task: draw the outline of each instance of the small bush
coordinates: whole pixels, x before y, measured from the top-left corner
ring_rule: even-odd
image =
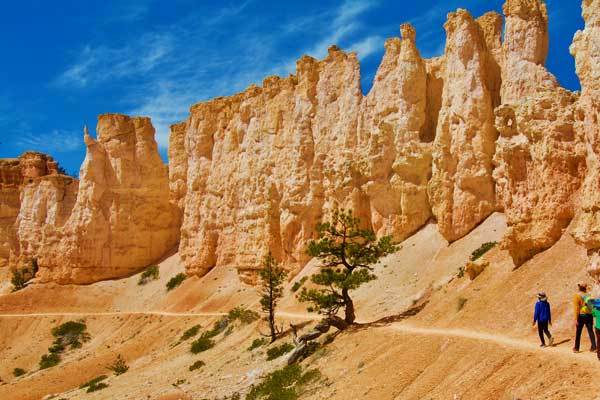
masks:
[[[467,299],[462,297],[459,297],[457,301],[457,311],[459,311],[463,309],[467,301]]]
[[[194,326],[188,329],[183,333],[181,338],[180,339],[181,342],[189,339],[197,335],[201,327],[200,325],[194,325]]]
[[[497,245],[497,242],[487,242],[482,244],[479,248],[473,251],[470,258],[471,261],[475,261],[481,257],[490,250]]]
[[[197,354],[208,350],[215,346],[215,342],[209,337],[207,337],[204,333],[202,336],[191,344],[191,352],[195,354]]]
[[[129,368],[126,363],[125,361],[119,353],[116,360],[111,365],[107,366],[107,369],[113,371],[116,376],[123,374],[129,370]]]
[[[60,363],[61,359],[60,355],[56,353],[51,353],[42,356],[39,362],[39,368],[42,369],[46,369],[57,365]]]
[[[205,366],[205,362],[201,360],[199,360],[195,362],[189,367],[189,371],[193,371],[198,369],[204,366]]]
[[[11,283],[13,287],[12,291],[15,292],[22,289],[26,287],[27,280],[26,279],[22,271],[18,270],[13,270],[12,272]]]
[[[109,385],[103,382],[98,383],[93,385],[91,385],[87,388],[86,392],[89,393],[104,389],[108,387]]]
[[[13,372],[14,377],[19,377],[25,374],[27,372],[24,369],[20,368],[15,368],[14,367]]]
[[[95,385],[104,380],[108,378],[108,376],[106,375],[101,375],[83,384],[79,387],[79,389],[83,389],[90,386]]]
[[[462,266],[458,269],[457,274],[457,278],[463,278],[465,274],[465,268],[466,267]]]
[[[218,335],[226,330],[229,325],[229,321],[228,317],[224,317],[217,321],[213,324],[213,328],[209,331],[203,333],[202,335],[203,337],[212,338]]]
[[[168,281],[166,285],[167,291],[170,291],[182,284],[183,282],[187,277],[184,273],[179,273],[173,277]]]
[[[267,361],[273,360],[278,358],[291,351],[295,348],[294,347],[291,343],[285,343],[278,346],[273,347],[267,350]]]
[[[259,384],[251,388],[250,392],[246,395],[246,400],[294,400],[298,399],[302,391],[303,386],[313,382],[321,376],[319,370],[310,370],[303,374],[301,367],[297,364],[293,364],[271,373]]]
[[[253,340],[252,344],[248,347],[247,351],[252,351],[257,348],[261,347],[267,344],[268,342],[269,341],[265,338],[258,338]]]
[[[256,312],[251,310],[246,309],[244,306],[239,306],[229,311],[228,318],[230,322],[234,322],[235,320],[239,320],[243,324],[247,325],[259,319],[260,315]]]
[[[297,292],[307,280],[309,278],[306,276],[295,282],[291,288],[292,292]]]
[[[152,265],[145,270],[140,277],[139,282],[138,280],[138,285],[144,285],[153,280],[155,280],[159,279],[159,267],[156,265]]]
[[[52,329],[51,333],[56,338],[53,344],[48,350],[52,353],[60,353],[68,346],[72,349],[76,349],[81,347],[83,342],[87,341],[90,339],[85,322],[80,320],[81,321],[69,321],[58,326]]]

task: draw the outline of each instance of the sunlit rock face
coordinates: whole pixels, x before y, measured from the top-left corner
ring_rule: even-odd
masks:
[[[170,203],[169,192],[168,170],[160,158],[154,136],[154,130],[148,118],[131,118],[123,115],[107,114],[99,117],[96,140],[85,133],[86,157],[80,171],[80,181],[60,175],[41,176],[28,178],[21,197],[21,207],[17,222],[17,247],[13,258],[15,265],[23,265],[36,258],[39,266],[38,280],[62,283],[86,283],[111,278],[127,276],[158,260],[177,245],[179,234],[180,213],[176,205]]]
[[[587,170],[581,193],[578,199],[574,220],[570,227],[570,232],[576,241],[588,249],[594,269],[598,269],[598,254],[600,247],[600,144],[600,127],[599,123],[600,109],[600,50],[600,0],[583,0],[583,16],[585,20],[585,29],[576,33],[571,48],[571,52],[576,62],[576,70],[580,80],[582,89],[581,96],[577,105],[575,131],[584,137],[587,151]]]
[[[428,221],[431,214],[426,190],[431,168],[431,133],[428,129],[428,106],[428,70],[415,45],[415,31],[410,25],[402,25],[402,37],[388,40],[384,59],[377,73],[372,91],[365,97],[361,93],[359,65],[356,56],[332,47],[322,62],[306,56],[297,62],[297,74],[284,79],[273,77],[265,80],[262,87],[252,87],[237,96],[217,99],[194,106],[186,123],[185,148],[187,156],[187,187],[183,204],[185,210],[180,251],[189,273],[202,275],[217,266],[235,266],[244,281],[251,282],[263,256],[269,251],[293,271],[301,267],[309,260],[304,247],[315,234],[315,226],[329,210],[338,207],[352,208],[365,224],[381,235],[390,234],[401,241]],[[185,170],[178,157],[176,169]],[[178,133],[173,130],[172,141],[176,142]]]
[[[497,133],[494,127],[493,94],[491,90],[495,77],[488,72],[490,54],[487,48],[486,38],[479,24],[463,9],[449,15],[445,27],[447,34],[443,80],[444,84],[441,109],[439,115],[433,153],[433,175],[429,185],[429,194],[433,212],[438,222],[438,226],[443,236],[452,241],[460,238],[468,233],[495,210],[495,196],[492,175],[492,161]]]

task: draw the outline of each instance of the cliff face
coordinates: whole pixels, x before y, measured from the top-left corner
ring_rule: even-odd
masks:
[[[57,175],[57,163],[50,157],[42,153],[30,152],[26,152],[18,158],[12,159],[0,159],[0,267],[8,265],[11,253],[17,247],[17,240],[16,223],[21,207],[21,197],[24,186],[43,176],[52,175]]]
[[[17,268],[26,266],[35,258],[39,264],[38,280],[42,282],[51,281],[61,283],[87,283],[105,279],[127,276],[158,260],[175,247],[179,238],[180,211],[169,199],[168,171],[159,156],[154,136],[154,130],[148,118],[132,118],[121,115],[103,115],[99,117],[96,140],[85,132],[86,157],[80,171],[80,181],[61,175],[44,173],[36,159],[26,158],[21,160],[24,185],[21,191],[20,209],[16,221],[16,242],[12,248],[11,264]]]
[[[99,119],[97,141],[85,134],[87,153],[79,182],[55,174],[57,164],[33,154],[18,160],[4,160],[0,164],[0,264],[9,257],[17,266],[37,257],[41,280],[81,283],[127,275],[157,260],[177,244],[189,274],[203,275],[215,267],[236,267],[243,281],[252,283],[262,259],[269,251],[293,272],[307,263],[306,243],[315,236],[315,226],[334,208],[351,208],[367,228],[402,241],[433,218],[448,242],[465,236],[495,210],[506,213],[508,228],[502,244],[518,266],[555,243],[567,229],[600,262],[600,132],[598,125],[600,82],[600,0],[583,0],[586,29],[576,34],[572,48],[582,86],[582,95],[564,90],[543,66],[548,52],[548,13],[543,0],[506,0],[503,17],[493,11],[475,19],[464,9],[448,14],[445,55],[424,61],[415,44],[415,30],[409,25],[401,25],[401,37],[389,39],[370,93],[362,95],[359,60],[334,46],[323,61],[304,56],[297,63],[297,73],[287,78],[271,77],[237,95],[197,104],[191,108],[188,120],[171,127],[168,169],[160,160],[149,119],[106,114]]]

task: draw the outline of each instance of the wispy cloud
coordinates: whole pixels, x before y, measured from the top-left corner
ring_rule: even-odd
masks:
[[[259,84],[268,75],[284,75],[294,72],[296,59],[304,53],[321,59],[326,55],[328,47],[333,44],[347,44],[346,49],[356,51],[360,58],[367,58],[384,45],[380,36],[361,35],[361,16],[376,5],[377,1],[347,0],[337,8],[307,17],[293,18],[274,25],[268,31],[263,27],[270,22],[259,17],[248,19],[244,12],[257,1],[250,0],[231,6],[220,7],[214,14],[194,13],[173,25],[143,35],[139,40],[117,48],[102,44],[85,46],[75,60],[53,83],[59,87],[77,89],[90,89],[105,83],[127,86],[127,95],[122,98],[121,112],[150,116],[157,131],[157,141],[163,150],[168,144],[169,125],[185,119],[191,105],[215,96],[226,95],[241,91],[253,83]],[[306,32],[327,32],[327,35],[313,35],[313,40],[306,40],[304,46],[290,53],[288,44],[299,38],[306,39]],[[231,32],[217,45],[218,36],[234,24],[242,27]]]
[[[31,150],[41,151],[47,153],[64,153],[79,150],[83,147],[83,135],[82,133],[59,130],[54,130],[50,132],[42,134],[35,134],[29,133],[23,134],[17,139],[15,144],[24,151]]]

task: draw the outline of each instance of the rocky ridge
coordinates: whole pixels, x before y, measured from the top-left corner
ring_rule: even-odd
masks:
[[[576,34],[571,49],[582,85],[581,95],[562,88],[544,66],[548,51],[548,13],[543,0],[506,0],[503,9],[504,17],[492,11],[476,19],[463,9],[449,14],[445,27],[448,36],[443,57],[423,60],[416,46],[416,33],[411,25],[401,25],[401,37],[389,39],[371,90],[364,96],[360,85],[360,66],[355,54],[331,47],[326,59],[300,58],[295,74],[285,78],[271,77],[235,96],[218,98],[192,106],[187,120],[171,127],[168,170],[159,158],[149,119],[111,115],[100,116],[97,141],[86,135],[87,154],[78,183],[51,176],[36,178],[22,189],[18,217],[13,187],[3,185],[1,257],[12,245],[14,265],[39,258],[42,280],[81,283],[127,275],[160,258],[177,244],[188,274],[202,276],[215,267],[236,267],[242,280],[251,284],[263,256],[269,251],[293,272],[302,268],[309,259],[304,250],[307,242],[315,236],[315,225],[336,207],[349,208],[379,235],[391,234],[400,242],[434,218],[442,235],[450,242],[462,238],[495,211],[506,213],[508,228],[502,244],[517,266],[554,245],[566,230],[600,262],[599,189],[600,182],[597,93],[599,89],[596,47],[600,45],[600,0],[583,0],[584,30]],[[13,160],[0,164],[1,178],[11,182]],[[15,235],[9,234],[12,218],[16,218]]]

